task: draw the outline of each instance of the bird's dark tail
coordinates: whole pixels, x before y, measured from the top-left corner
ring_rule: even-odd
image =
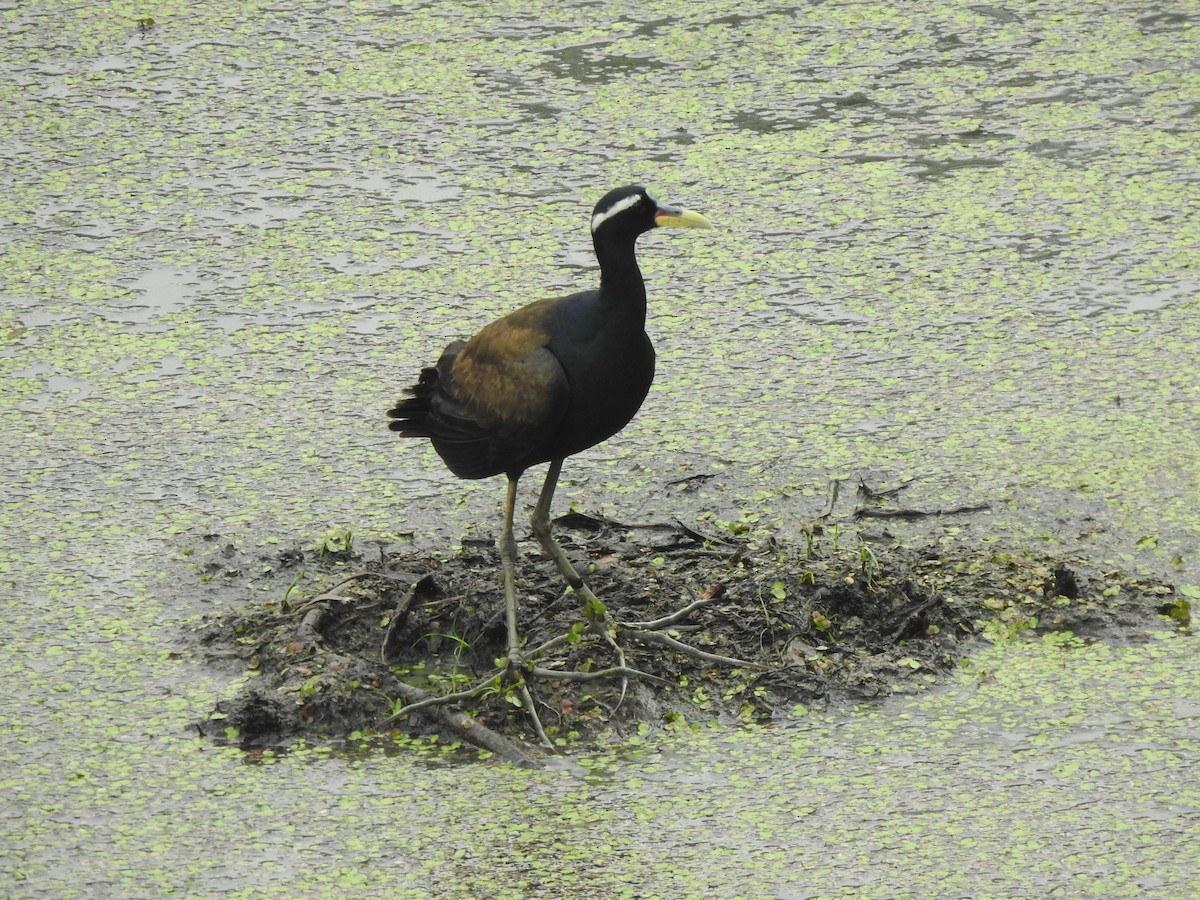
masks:
[[[462,411],[454,394],[454,362],[466,343],[459,341],[448,346],[435,367],[423,368],[416,384],[406,390],[406,396],[386,413],[392,419],[388,427],[402,437],[428,438],[452,472],[461,478],[474,479],[486,477],[506,471],[505,460],[511,456],[511,447],[469,413]]]
[[[451,380],[454,361],[466,345],[464,341],[455,341],[445,348],[435,367],[423,367],[417,383],[405,391],[406,397],[397,402],[393,408],[387,411],[387,416],[394,420],[389,423],[389,429],[404,437],[432,438],[440,435],[445,428],[436,421],[441,417],[433,415],[434,398],[441,386],[444,390],[448,385],[440,385],[441,379]]]
[[[433,367],[425,367],[422,371],[417,383],[405,391],[408,396],[397,402],[395,406],[387,411],[387,416],[393,420],[388,425],[389,429],[398,433],[402,437],[432,437],[429,427],[428,419],[431,407],[431,399],[437,386],[439,372]]]

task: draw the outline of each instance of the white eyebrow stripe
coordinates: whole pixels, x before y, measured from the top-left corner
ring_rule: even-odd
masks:
[[[594,233],[600,225],[610,218],[638,204],[642,198],[640,194],[633,194],[615,203],[605,211],[595,214],[592,219],[591,224],[591,229]]]

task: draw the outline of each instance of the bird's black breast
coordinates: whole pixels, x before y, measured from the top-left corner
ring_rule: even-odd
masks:
[[[568,404],[562,422],[538,449],[538,458],[528,464],[566,457],[597,444],[621,430],[639,410],[653,381],[656,355],[644,328],[644,308],[628,310],[606,304],[599,292],[593,291],[562,298],[548,329],[547,347],[561,365],[568,387]]]

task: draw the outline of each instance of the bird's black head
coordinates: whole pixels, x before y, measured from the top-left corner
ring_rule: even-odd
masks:
[[[647,189],[640,185],[630,185],[612,190],[603,197],[595,207],[591,221],[592,235],[618,236],[623,235],[634,237],[656,227],[688,227],[711,228],[711,223],[699,214],[660,203]]]

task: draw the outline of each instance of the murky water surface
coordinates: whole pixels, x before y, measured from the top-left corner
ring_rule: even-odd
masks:
[[[641,415],[620,437],[569,462],[558,500],[626,520],[744,520],[789,540],[815,518],[835,477],[889,487],[914,478],[903,504],[924,509],[990,503],[986,516],[864,530],[866,538],[1053,549],[1099,566],[1151,571],[1184,587],[1200,584],[1200,275],[1199,16],[1146,3],[876,4],[651,4],[190,4],[167,1],[145,10],[107,4],[0,3],[0,459],[3,598],[0,889],[6,896],[312,895],[469,896],[1185,896],[1200,892],[1189,850],[1198,829],[1196,639],[1152,637],[1117,647],[1012,646],[982,656],[944,693],[753,732],[713,730],[534,777],[483,767],[416,767],[409,756],[301,754],[256,763],[188,735],[235,673],[215,673],[179,651],[181,628],[212,603],[190,555],[208,533],[245,547],[310,543],[332,526],[407,534],[431,552],[495,529],[502,487],[454,482],[428,449],[395,444],[380,412],[445,343],[524,301],[594,281],[586,214],[605,189],[635,179],[713,219],[721,231],[642,239],[660,376]],[[844,490],[834,516],[852,530],[853,491]]]

